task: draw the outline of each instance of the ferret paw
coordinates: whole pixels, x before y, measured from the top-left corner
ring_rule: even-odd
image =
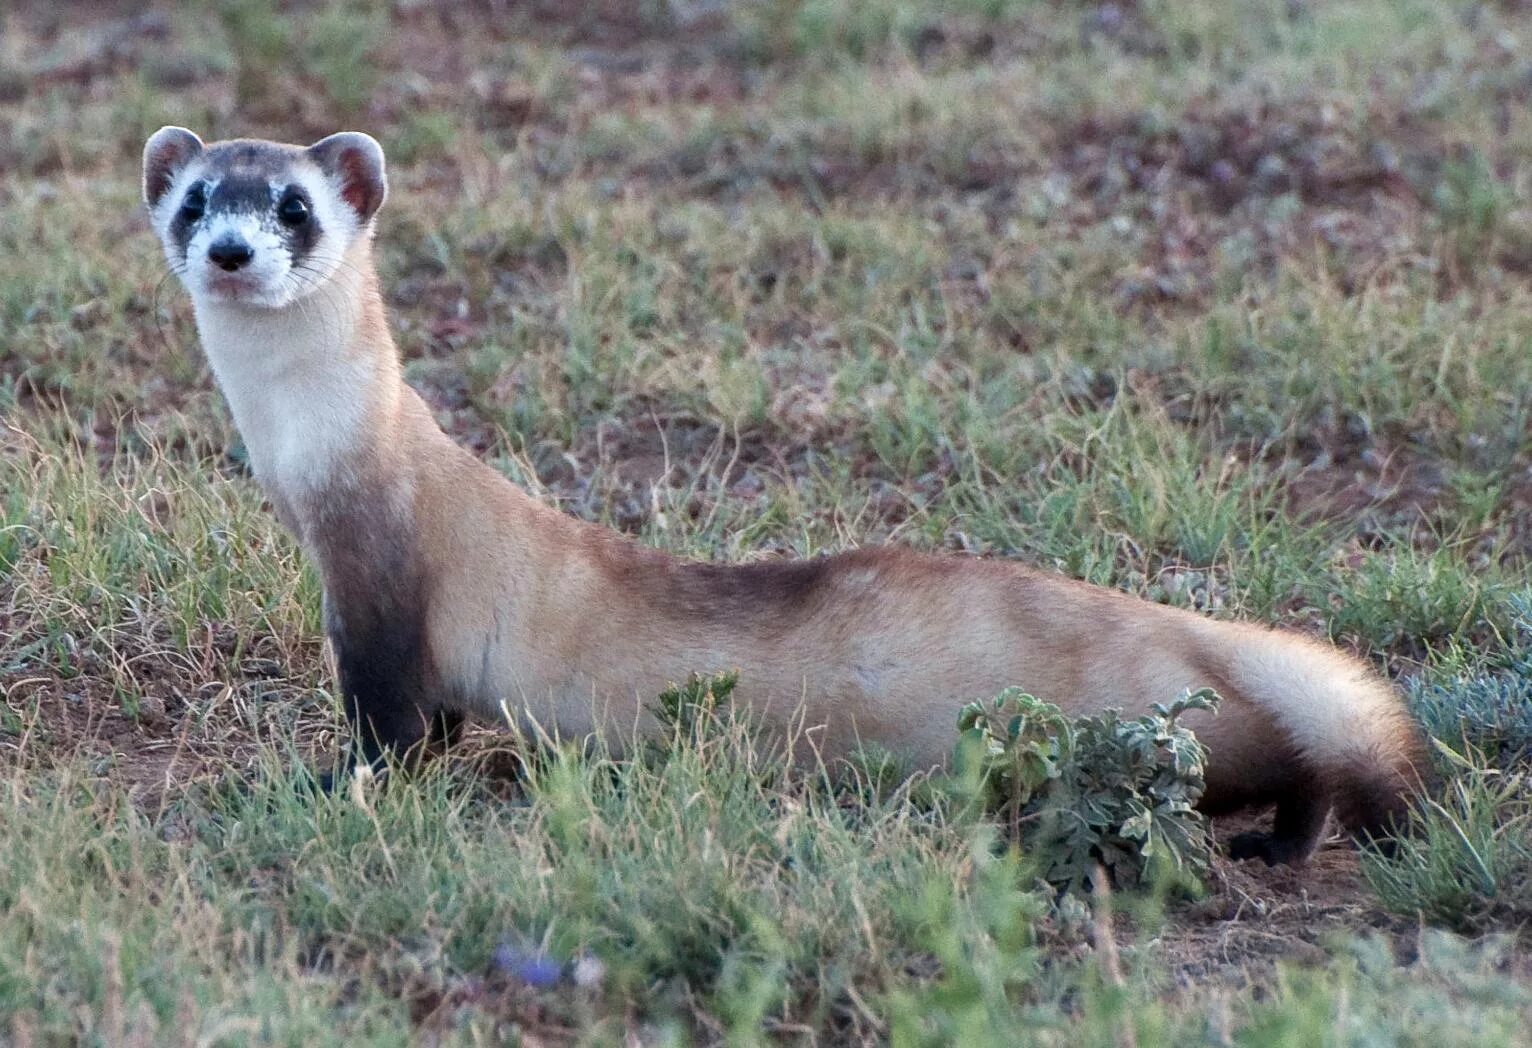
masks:
[[[1302,865],[1312,852],[1312,842],[1292,837],[1285,837],[1266,832],[1246,832],[1238,835],[1231,839],[1228,846],[1228,854],[1231,859],[1241,861],[1259,858],[1268,866],[1283,865]]]

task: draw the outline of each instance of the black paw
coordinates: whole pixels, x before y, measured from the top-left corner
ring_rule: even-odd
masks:
[[[1236,862],[1260,858],[1267,866],[1284,865],[1299,865],[1307,859],[1311,849],[1308,842],[1288,837],[1281,837],[1273,833],[1257,832],[1246,832],[1231,838],[1228,848],[1228,856]]]

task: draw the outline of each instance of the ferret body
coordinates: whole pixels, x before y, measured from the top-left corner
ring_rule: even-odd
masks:
[[[828,757],[874,741],[922,766],[940,765],[952,750],[958,706],[1016,685],[1075,714],[1116,705],[1133,714],[1205,685],[1224,697],[1221,713],[1186,717],[1209,750],[1205,811],[1275,804],[1274,831],[1238,839],[1235,854],[1293,863],[1313,851],[1331,808],[1352,832],[1386,832],[1425,769],[1420,736],[1396,692],[1362,663],[1325,644],[1247,624],[1214,620],[1013,563],[874,548],[808,561],[721,565],[678,559],[542,505],[452,442],[403,379],[371,262],[373,222],[386,193],[382,150],[369,136],[344,132],[307,148],[246,139],[207,145],[184,128],[163,128],[145,145],[144,196],[171,265],[191,292],[201,341],[271,504],[317,566],[325,589],[325,619],[359,756],[367,761],[454,732],[465,715],[521,717],[537,731],[576,737],[599,731],[618,743],[643,728],[654,695],[691,674],[738,670],[737,698],[771,725],[801,724],[803,740]]]

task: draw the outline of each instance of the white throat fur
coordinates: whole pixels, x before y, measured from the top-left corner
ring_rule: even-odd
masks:
[[[199,337],[245,443],[256,478],[270,491],[291,497],[336,485],[349,486],[349,465],[366,445],[368,411],[375,406],[383,371],[398,364],[358,345],[367,292],[364,276],[371,264],[364,243],[319,288],[281,309],[193,297]]]

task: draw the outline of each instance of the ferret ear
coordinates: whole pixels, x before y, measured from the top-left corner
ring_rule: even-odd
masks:
[[[147,140],[143,154],[143,194],[145,202],[151,210],[155,208],[186,164],[200,155],[204,148],[202,140],[192,132],[179,126],[166,126],[157,131]]]
[[[374,138],[362,132],[342,132],[327,137],[307,148],[307,153],[321,169],[335,181],[342,197],[364,223],[372,218],[385,201],[387,190],[383,149]]]

